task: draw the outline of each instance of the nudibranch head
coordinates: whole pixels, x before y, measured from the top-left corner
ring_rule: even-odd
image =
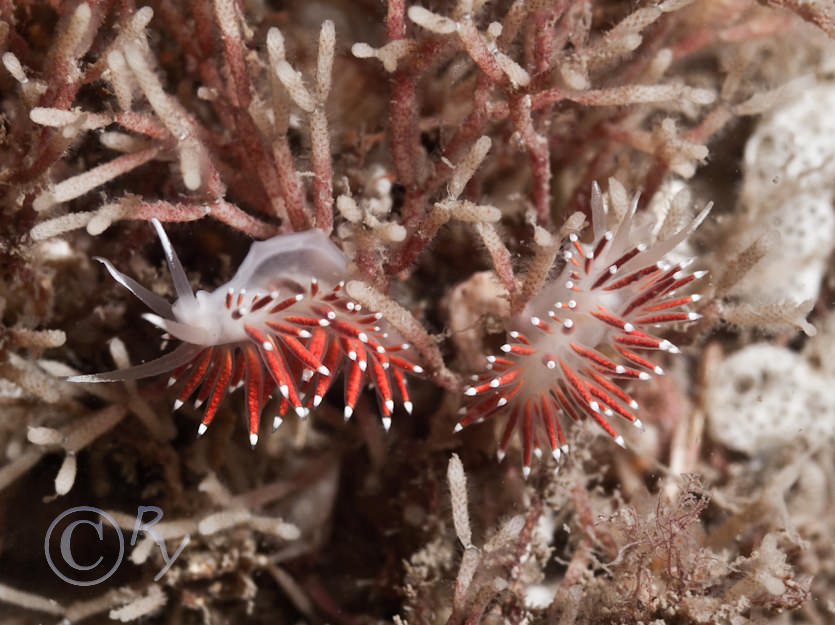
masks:
[[[608,229],[606,203],[598,187],[594,184],[591,201],[591,240],[584,243],[579,235],[571,234],[561,255],[564,266],[556,279],[547,285],[508,326],[509,341],[501,347],[502,355],[488,357],[488,373],[481,376],[464,393],[472,399],[456,429],[499,415],[508,417],[499,445],[499,458],[503,458],[512,433],[519,427],[522,441],[523,473],[529,475],[532,456],[546,440],[555,459],[567,450],[563,428],[566,418],[574,422],[590,417],[621,446],[625,443],[608,420],[619,416],[641,429],[642,423],[635,413],[639,404],[618,385],[618,381],[647,380],[664,370],[641,353],[659,350],[678,354],[678,348],[665,339],[653,335],[654,329],[668,323],[693,321],[700,316],[686,308],[701,297],[697,294],[679,294],[694,280],[703,276],[704,272],[689,273],[684,269],[693,259],[675,264],[664,259],[697,228],[712,207],[707,205],[691,223],[672,236],[648,245],[650,225],[636,226],[634,218],[638,197],[634,198],[629,209],[614,229]]]
[[[412,411],[404,373],[422,373],[421,367],[410,361],[410,347],[384,328],[380,313],[367,312],[343,292],[349,266],[345,255],[321,230],[281,235],[254,244],[233,278],[213,292],[193,292],[180,262],[159,221],[152,220],[163,247],[178,299],[171,304],[116,269],[109,261],[99,258],[113,278],[152,309],[142,317],[182,342],[176,349],[153,361],[126,369],[69,378],[75,382],[106,382],[144,378],[172,371],[168,385],[182,384],[174,408],[196,394],[195,407],[206,406],[198,432],[204,434],[226,394],[244,385],[251,445],[256,445],[262,411],[274,394],[278,403],[272,427],[276,428],[290,408],[301,418],[320,404],[331,383],[342,371],[345,382],[344,419],[350,418],[366,381],[371,381],[375,387],[385,428],[390,427],[396,393],[407,413]]]

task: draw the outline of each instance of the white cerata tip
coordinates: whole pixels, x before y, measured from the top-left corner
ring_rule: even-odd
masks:
[[[258,434],[252,432],[249,436],[250,444],[253,448],[257,445],[258,439]]]

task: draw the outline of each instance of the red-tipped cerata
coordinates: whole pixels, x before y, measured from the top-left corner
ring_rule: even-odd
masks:
[[[705,272],[687,273],[684,262],[671,264],[664,259],[697,228],[710,209],[708,205],[691,223],[669,238],[646,245],[649,228],[633,224],[637,199],[615,227],[608,230],[606,203],[596,184],[591,197],[592,223],[590,240],[583,242],[577,234],[570,235],[561,257],[564,267],[555,280],[547,285],[509,325],[509,341],[501,347],[502,355],[488,357],[488,371],[464,391],[471,399],[456,430],[498,415],[508,419],[499,444],[499,457],[503,458],[514,429],[521,431],[523,472],[529,475],[532,456],[547,444],[556,460],[567,450],[563,430],[565,422],[591,418],[620,445],[625,443],[611,422],[620,418],[639,428],[643,426],[636,413],[638,405],[619,384],[628,380],[648,380],[664,371],[649,359],[655,349],[677,354],[678,349],[668,341],[653,334],[666,323],[693,321],[699,316],[686,307],[700,298],[697,294],[681,295],[681,291]]]
[[[254,244],[232,280],[213,292],[193,293],[179,260],[158,220],[153,222],[165,253],[178,298],[173,304],[151,292],[101,258],[112,277],[144,302],[152,311],[143,317],[183,344],[156,360],[124,370],[71,377],[74,382],[104,382],[142,378],[172,371],[168,385],[180,385],[174,409],[193,396],[195,407],[206,406],[197,433],[204,434],[226,395],[243,385],[245,411],[251,445],[257,444],[261,415],[274,398],[274,428],[278,427],[289,409],[303,419],[318,405],[336,377],[342,373],[345,387],[344,419],[352,416],[361,392],[370,382],[375,387],[384,427],[389,429],[397,396],[408,414],[412,409],[404,373],[422,373],[422,368],[411,361],[412,351],[377,313],[366,311],[343,292],[347,270],[347,259],[326,235],[318,230],[282,235]]]

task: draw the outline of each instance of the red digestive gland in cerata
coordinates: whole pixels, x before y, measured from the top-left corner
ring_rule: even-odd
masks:
[[[654,333],[668,324],[693,321],[700,316],[686,308],[700,298],[698,294],[680,294],[706,272],[686,272],[691,260],[672,263],[665,258],[697,228],[712,207],[706,206],[693,221],[671,237],[649,244],[651,225],[636,225],[637,196],[614,228],[607,228],[607,203],[596,184],[591,197],[591,236],[583,243],[583,233],[571,234],[561,253],[563,267],[556,279],[546,285],[508,325],[508,342],[501,347],[502,354],[488,357],[488,371],[464,391],[470,399],[456,431],[470,424],[498,417],[506,419],[497,454],[502,460],[514,431],[521,432],[523,474],[529,476],[532,454],[539,454],[546,442],[556,460],[567,450],[564,427],[567,422],[591,418],[621,446],[625,443],[611,422],[621,418],[642,429],[637,403],[622,387],[622,383],[664,374],[662,368],[649,360],[653,351],[680,352],[676,346]]]
[[[195,407],[205,410],[197,433],[204,434],[226,395],[242,386],[251,446],[257,443],[261,416],[272,397],[276,405],[273,428],[277,428],[290,409],[302,419],[319,404],[339,373],[344,377],[344,419],[351,418],[363,387],[370,383],[374,385],[384,428],[389,430],[397,396],[406,412],[412,412],[405,374],[422,372],[409,345],[402,342],[394,330],[386,327],[380,313],[366,311],[343,292],[349,264],[343,252],[319,229],[282,235],[254,243],[232,280],[212,292],[193,292],[180,262],[159,221],[152,221],[162,245],[178,298],[171,304],[100,258],[112,277],[152,310],[142,317],[183,343],[158,359],[131,368],[68,378],[75,382],[108,382],[144,378],[170,372],[169,386],[178,385],[175,410],[193,396]]]

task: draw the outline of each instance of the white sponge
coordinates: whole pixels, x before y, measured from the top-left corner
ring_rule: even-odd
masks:
[[[730,356],[712,373],[707,391],[710,435],[729,448],[751,454],[765,453],[800,439],[815,442],[835,435],[835,406],[831,381],[812,368],[801,355],[783,348],[764,343],[751,345]]]
[[[789,299],[797,303],[816,300],[829,258],[835,246],[835,214],[832,207],[835,194],[835,122],[835,83],[825,82],[805,90],[794,100],[774,110],[762,120],[746,144],[744,159],[744,175],[742,195],[743,213],[740,228],[745,246],[769,230],[776,230],[782,238],[739,284],[733,292],[745,298]]]
[[[835,145],[832,140],[835,132],[835,83],[823,82],[804,90],[788,103],[775,109],[762,120],[746,145],[744,157],[746,180],[744,184],[746,193],[753,190],[755,196],[748,199],[756,201],[766,200],[775,187],[788,184],[797,188],[832,189],[832,174],[834,169]]]

